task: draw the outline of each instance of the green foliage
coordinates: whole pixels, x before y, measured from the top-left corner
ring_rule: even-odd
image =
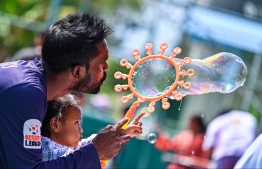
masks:
[[[258,123],[259,125],[261,121],[261,115],[259,111],[256,107],[251,104],[250,103],[249,111],[256,119]]]
[[[37,31],[38,30],[36,26],[40,23],[45,21],[45,16],[47,12],[48,6],[48,1],[43,1],[21,0],[7,0],[9,1],[4,1],[0,3],[0,42],[0,49],[2,54],[4,50],[5,55],[1,55],[0,62],[4,60],[7,57],[12,56],[15,52],[23,47],[32,46],[34,37]],[[29,26],[34,29],[35,30],[29,29]],[[35,25],[29,25],[35,22]]]
[[[77,12],[88,12],[97,15],[104,14],[113,15],[117,8],[122,7],[128,8],[131,10],[135,10],[140,8],[141,1],[137,0],[128,1],[122,0],[76,0],[48,0],[6,0],[0,2],[0,62],[4,61],[7,57],[11,57],[14,53],[20,49],[25,47],[32,46],[34,42],[34,38],[38,31],[44,29],[47,21],[48,21],[50,12],[51,12],[52,17],[59,19],[68,15],[69,14]],[[60,5],[53,7],[51,6],[53,2],[60,2],[55,4]],[[54,10],[58,10],[57,16],[52,15]],[[122,17],[120,16],[114,16],[115,17]]]

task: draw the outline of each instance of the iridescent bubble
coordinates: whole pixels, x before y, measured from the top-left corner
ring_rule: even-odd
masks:
[[[196,59],[192,59],[191,63],[187,65],[183,65],[180,69],[194,69],[195,73],[194,76],[190,77],[185,76],[180,79],[189,82],[191,82],[192,86],[188,91],[178,86],[176,89],[179,92],[184,96],[189,95],[205,94],[206,93],[215,92],[224,93],[222,94],[230,93],[236,90],[238,87],[243,86],[247,76],[247,70],[246,66],[242,60],[242,59],[235,55],[227,52],[223,52],[209,57],[203,60]]]
[[[192,77],[184,76],[180,75],[180,80],[183,80],[185,82],[189,82],[193,85],[190,89],[186,89],[178,85],[175,90],[183,96],[190,95],[196,95],[208,93],[212,92],[227,93],[231,93],[239,87],[243,85],[246,79],[247,73],[247,68],[242,59],[235,55],[227,52],[222,52],[209,57],[202,60],[198,59],[191,59],[191,64],[185,64],[180,67],[180,71],[184,70],[193,69],[195,73]],[[132,77],[132,84],[136,91],[141,95],[147,97],[154,97],[159,96],[165,93],[174,83],[176,79],[177,74],[176,70],[173,65],[166,60],[161,58],[156,58],[147,60],[137,67]],[[175,61],[183,61],[182,59],[174,58]],[[168,98],[175,99],[171,94]]]
[[[154,144],[156,142],[157,136],[155,133],[149,133],[147,137],[147,141],[151,144]]]

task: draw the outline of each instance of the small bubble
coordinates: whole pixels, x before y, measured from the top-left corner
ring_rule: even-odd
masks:
[[[201,114],[201,117],[204,118],[204,114]]]
[[[155,133],[149,133],[147,137],[147,141],[151,144],[153,144],[157,141],[156,140],[157,137]]]

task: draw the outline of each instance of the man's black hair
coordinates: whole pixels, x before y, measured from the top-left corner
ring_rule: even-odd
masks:
[[[113,30],[104,20],[86,13],[84,14],[71,14],[64,18],[56,22],[50,26],[45,36],[42,48],[42,64],[44,68],[55,73],[60,73],[74,67],[78,65],[85,66],[89,69],[89,64],[94,57],[98,56],[97,44],[103,41],[107,36],[111,34]]]

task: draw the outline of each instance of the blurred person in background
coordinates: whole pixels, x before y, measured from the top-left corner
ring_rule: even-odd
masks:
[[[262,143],[262,134],[260,134],[246,150],[242,156],[238,161],[234,167],[234,169],[261,169],[262,167],[262,147],[261,149]]]
[[[175,155],[173,161],[168,165],[167,169],[191,169],[204,168],[208,168],[209,164],[209,160],[205,159],[206,155],[203,153],[205,153],[202,149],[202,144],[204,140],[205,132],[206,127],[205,126],[202,118],[201,115],[195,115],[190,118],[188,125],[188,129],[182,131],[177,135],[171,138],[163,131],[159,132],[158,135],[159,135],[155,144],[156,148],[162,151],[171,151],[175,153]]]
[[[228,109],[220,112],[218,116],[211,121],[207,127],[206,138],[203,144],[203,148],[207,153],[207,157],[211,159],[214,163],[214,167],[218,169],[233,169],[234,166],[243,154],[247,148],[252,142],[256,136],[256,129],[257,123],[255,117],[248,112],[238,110]]]
[[[5,61],[9,61],[26,60],[32,60],[36,58],[39,59],[41,58],[41,53],[42,47],[44,36],[48,29],[44,29],[37,33],[37,34],[34,39],[34,46],[30,47],[27,47],[20,50],[16,52],[12,58],[10,58],[7,60]]]
[[[75,91],[91,94],[95,94],[99,93],[101,86],[106,78],[106,71],[109,67],[107,61],[109,55],[109,51],[106,39],[112,32],[113,28],[106,23],[103,19],[85,13],[83,14],[71,14],[59,20],[50,26],[45,34],[42,47],[41,60],[36,59],[27,61],[23,60],[1,63],[0,66],[0,72],[1,76],[0,81],[0,135],[0,168],[101,168],[100,164],[100,160],[109,160],[116,156],[121,148],[121,144],[127,141],[131,138],[122,127],[129,119],[124,118],[114,125],[109,125],[98,132],[92,143],[87,145],[76,151],[68,156],[49,161],[42,161],[41,126],[47,111],[47,102]]]

